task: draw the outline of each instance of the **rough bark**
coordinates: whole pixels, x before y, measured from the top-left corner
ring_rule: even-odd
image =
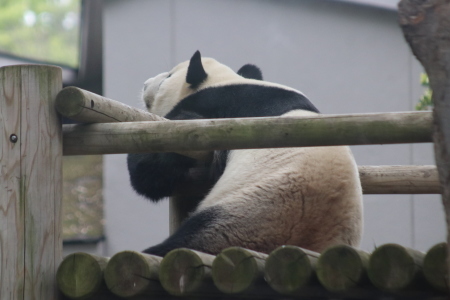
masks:
[[[402,0],[399,4],[399,22],[402,28],[404,35],[414,54],[423,65],[429,77],[430,82],[430,86],[433,92],[433,101],[434,105],[433,114],[433,123],[434,131],[433,138],[435,150],[435,157],[440,179],[442,191],[442,200],[446,214],[447,228],[447,239],[450,239],[450,124],[450,0]],[[450,286],[450,279],[448,278],[448,286]],[[450,270],[450,262],[448,262],[448,267]]]

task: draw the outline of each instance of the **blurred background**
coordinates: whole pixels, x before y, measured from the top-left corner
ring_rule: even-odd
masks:
[[[288,85],[305,93],[322,113],[333,114],[411,111],[424,92],[419,80],[423,69],[411,53],[397,23],[396,0],[337,1],[333,0],[116,0],[0,0],[0,66],[23,63],[55,64],[64,67],[64,85],[74,85],[139,108],[145,108],[138,98],[145,79],[172,68],[178,63],[189,59],[197,49],[205,56],[212,57],[236,70],[244,64],[253,63],[260,67],[266,80]],[[168,201],[154,204],[135,194],[131,188],[126,167],[126,155],[106,155],[108,156],[64,157],[64,253],[83,251],[109,256],[121,250],[142,250],[165,239],[169,234]],[[439,195],[364,195],[364,232],[361,248],[370,252],[378,245],[391,242],[425,251],[434,244],[445,240],[445,218]],[[434,164],[432,144],[353,146],[352,150],[359,165],[411,165]]]

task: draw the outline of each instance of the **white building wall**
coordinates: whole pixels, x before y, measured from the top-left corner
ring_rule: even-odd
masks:
[[[385,10],[333,1],[311,0],[227,0],[192,1],[169,0],[105,0],[104,5],[104,85],[105,96],[140,108],[139,93],[144,81],[155,74],[171,69],[177,63],[188,59],[198,49],[206,56],[213,57],[236,70],[245,63],[254,63],[260,67],[266,80],[286,84],[304,92],[323,113],[364,113],[412,110],[422,91],[419,83],[420,65],[411,54],[397,24],[395,11]],[[140,250],[159,242],[168,236],[168,202],[153,204],[135,194],[130,187],[124,155],[105,156],[105,185],[106,253],[111,254],[125,249]],[[439,197],[435,195],[364,195],[365,229],[361,248],[370,251],[377,245],[393,242],[423,250],[445,239],[444,216]],[[431,144],[417,145],[357,146],[352,148],[358,165],[419,164],[434,164]]]

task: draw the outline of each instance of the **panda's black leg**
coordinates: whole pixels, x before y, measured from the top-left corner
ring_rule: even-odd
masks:
[[[163,256],[172,250],[179,248],[187,248],[200,251],[205,253],[216,254],[229,245],[226,230],[227,229],[219,225],[227,218],[227,214],[221,207],[212,207],[203,210],[193,215],[184,222],[176,232],[162,243],[149,248],[143,251],[145,253],[161,256]]]
[[[196,163],[194,159],[173,153],[150,153],[146,154],[129,154],[127,158],[128,168],[131,184],[136,192],[154,201],[157,201],[165,197],[171,196],[180,183],[184,182],[188,175],[189,169],[193,167]]]

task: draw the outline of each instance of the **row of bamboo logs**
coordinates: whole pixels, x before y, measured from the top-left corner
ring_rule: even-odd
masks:
[[[431,248],[426,254],[397,244],[386,244],[376,248],[371,254],[345,245],[332,246],[320,254],[294,246],[283,246],[273,251],[269,255],[237,247],[227,248],[216,256],[182,248],[171,251],[164,258],[133,251],[120,252],[109,258],[83,253],[74,253],[64,259],[57,272],[57,281],[60,291],[69,299],[98,299],[96,295],[108,293],[125,298],[143,296],[149,299],[176,296],[224,296],[275,298],[284,296],[299,297],[325,297],[340,295],[349,298],[369,298],[386,295],[437,297],[448,294],[449,289],[446,283],[446,274],[447,243],[440,243]]]

